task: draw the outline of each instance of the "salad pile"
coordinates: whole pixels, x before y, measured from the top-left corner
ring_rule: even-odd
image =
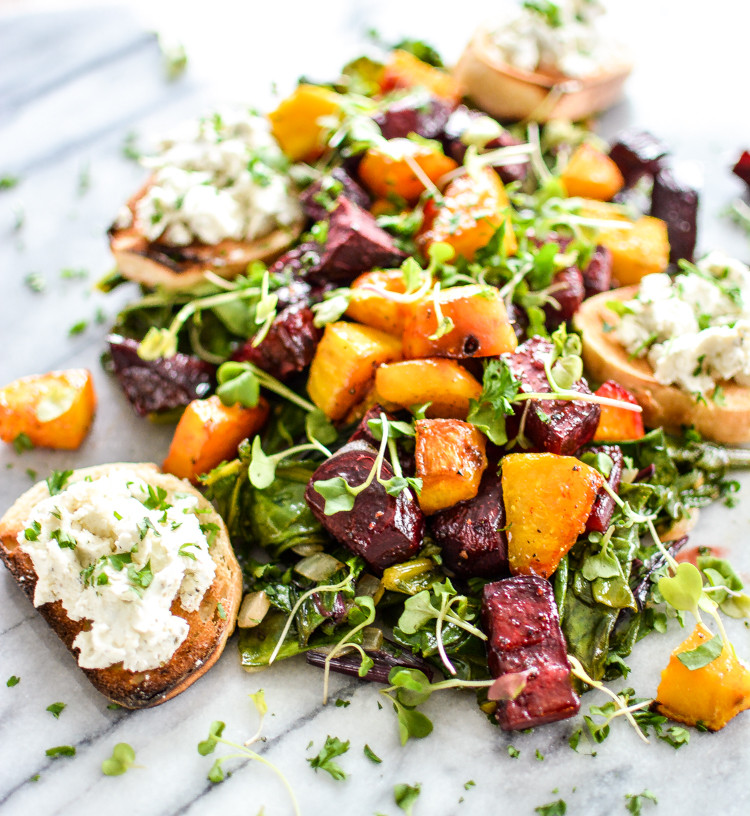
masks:
[[[587,127],[559,122],[502,124],[461,101],[461,91],[434,50],[408,41],[378,60],[363,57],[345,66],[339,79],[327,85],[302,84],[269,115],[270,130],[283,153],[267,163],[297,189],[306,224],[301,237],[272,263],[255,262],[233,280],[209,270],[189,289],[146,285],[113,326],[107,362],[140,415],[181,416],[164,469],[201,484],[225,520],[244,572],[245,596],[238,620],[241,665],[254,671],[302,653],[327,676],[335,670],[387,685],[403,739],[426,736],[433,726],[418,707],[436,690],[466,686],[476,692],[479,708],[506,729],[523,729],[575,715],[582,690],[628,674],[627,659],[639,640],[692,612],[696,628],[666,664],[656,700],[642,700],[627,688],[586,725],[595,740],[612,717],[623,713],[641,733],[665,718],[716,730],[750,704],[750,675],[725,633],[721,615],[750,616],[750,599],[729,562],[703,551],[694,563],[677,560],[698,509],[737,490],[728,471],[748,465],[748,452],[707,443],[688,427],[680,436],[643,428],[638,402],[618,382],[592,383],[585,378],[581,340],[569,323],[585,298],[694,260],[696,193],[674,178],[666,149],[648,134],[626,134],[610,149]],[[152,218],[150,237],[168,257],[185,249],[170,247]],[[250,158],[252,182],[263,188],[264,160],[261,154]],[[129,281],[116,272],[99,284],[106,290]]]

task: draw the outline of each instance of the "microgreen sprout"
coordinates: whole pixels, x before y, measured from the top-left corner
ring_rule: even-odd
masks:
[[[353,638],[364,628],[372,624],[375,618],[375,605],[373,599],[368,596],[359,596],[354,599],[356,609],[349,613],[350,619],[356,615],[362,618],[352,629],[348,631],[340,641],[334,645],[325,658],[324,671],[323,705],[327,704],[330,669],[330,664],[333,658],[345,652],[353,649],[359,652],[361,656],[361,661],[358,673],[360,677],[364,677],[373,666],[373,661],[359,644],[353,642]]]
[[[294,792],[285,776],[278,767],[253,750],[249,746],[262,739],[261,735],[263,719],[268,710],[263,690],[250,695],[259,716],[259,725],[255,735],[243,744],[235,743],[224,738],[225,723],[221,721],[213,721],[210,727],[208,737],[197,745],[198,752],[203,756],[213,753],[219,743],[226,745],[237,752],[218,757],[214,762],[208,774],[208,779],[214,783],[220,783],[227,777],[222,765],[226,762],[233,759],[254,760],[268,767],[280,778],[292,800],[295,816],[301,816],[301,812]]]
[[[350,740],[344,742],[336,737],[327,736],[323,747],[316,756],[306,759],[315,771],[319,769],[328,772],[335,781],[344,781],[348,776],[346,772],[334,761],[335,757],[341,756],[349,750]]]
[[[128,743],[117,743],[114,748],[111,757],[103,761],[101,765],[102,773],[108,776],[116,776],[124,774],[130,767],[134,765],[135,757],[135,751]]]
[[[435,341],[454,330],[454,321],[448,316],[443,315],[440,303],[440,282],[435,282],[433,289],[432,299],[437,325],[436,332],[428,336],[429,340]]]
[[[258,489],[266,489],[272,484],[275,478],[276,468],[280,462],[284,459],[302,452],[317,451],[328,457],[332,455],[327,448],[315,440],[308,444],[301,444],[272,455],[267,455],[263,452],[260,437],[256,436],[253,440],[251,451],[251,457],[248,469],[248,477],[251,484]]]
[[[278,300],[278,295],[269,293],[270,279],[268,270],[265,270],[262,277],[260,302],[256,306],[255,323],[261,327],[252,340],[252,346],[257,347],[267,335],[270,328],[276,316]]]

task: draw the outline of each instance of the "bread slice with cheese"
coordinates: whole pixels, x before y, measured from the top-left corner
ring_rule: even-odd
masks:
[[[186,246],[172,246],[165,243],[150,242],[139,229],[136,213],[137,204],[149,189],[147,184],[126,205],[132,222],[126,227],[119,227],[115,224],[109,231],[110,247],[122,276],[150,287],[160,286],[169,290],[185,290],[204,282],[204,275],[207,270],[229,280],[246,271],[248,264],[257,261],[267,262],[276,258],[299,237],[303,225],[301,220],[287,227],[278,228],[266,235],[253,240],[241,241],[226,239],[215,245],[194,242]]]
[[[649,427],[663,426],[669,432],[680,433],[683,427],[692,426],[705,438],[724,444],[740,444],[750,442],[750,389],[732,382],[720,382],[725,398],[720,405],[710,399],[696,400],[694,395],[675,386],[662,384],[655,379],[653,370],[646,359],[631,357],[610,328],[617,325],[619,318],[606,304],[614,300],[626,301],[632,299],[639,289],[636,285],[599,294],[584,301],[574,317],[575,328],[583,334],[583,358],[585,367],[591,379],[599,381],[613,379],[630,391],[642,407],[644,423]]]
[[[122,662],[105,668],[83,669],[94,687],[112,701],[131,709],[155,706],[179,694],[205,673],[217,660],[234,628],[242,592],[241,571],[232,549],[225,525],[210,503],[189,483],[161,471],[153,464],[115,463],[81,469],[73,472],[65,486],[84,480],[96,480],[119,469],[132,472],[147,484],[165,491],[168,500],[178,494],[196,496],[196,510],[203,526],[216,532],[207,550],[215,566],[215,574],[197,609],[189,612],[184,609],[177,594],[172,602],[170,613],[187,621],[188,635],[164,664],[144,671],[124,670]],[[34,508],[51,494],[46,482],[40,482],[24,493],[0,520],[0,557],[32,603],[38,578],[31,556],[19,545],[18,536],[23,533]],[[38,610],[74,655],[79,651],[72,645],[79,633],[89,628],[90,622],[85,619],[75,621],[69,617],[60,599],[39,606]]]

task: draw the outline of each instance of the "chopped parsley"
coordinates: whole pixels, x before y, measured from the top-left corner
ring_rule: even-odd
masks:
[[[59,719],[61,712],[66,708],[66,704],[62,702],[56,702],[47,706],[45,710],[51,713],[55,719]]]
[[[11,675],[6,682],[6,686],[10,688],[16,686],[20,681],[20,677],[19,677],[15,675]]]
[[[68,480],[73,473],[72,469],[62,471],[53,471],[46,481],[50,495],[57,495],[63,490]]]
[[[217,602],[217,612],[218,614],[220,619],[225,620],[226,620],[227,616],[226,610],[221,602]]]
[[[71,757],[76,755],[76,749],[74,746],[66,745],[51,747],[45,751],[46,756],[53,758],[66,757]]]
[[[34,449],[34,444],[26,432],[20,432],[15,438],[12,443],[16,453],[20,454],[26,451]]]
[[[365,756],[372,762],[378,764],[382,763],[382,759],[375,754],[372,750],[368,744],[365,744],[363,751]]]
[[[334,780],[341,781],[347,778],[348,774],[334,761],[335,758],[344,754],[349,750],[350,743],[348,740],[343,742],[336,737],[327,736],[324,746],[315,757],[306,759],[314,770],[319,769],[329,773]]]

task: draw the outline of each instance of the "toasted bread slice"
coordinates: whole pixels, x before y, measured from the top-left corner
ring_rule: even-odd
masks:
[[[623,64],[619,69],[575,79],[559,74],[521,70],[500,60],[492,47],[490,31],[480,28],[467,46],[453,72],[463,91],[486,112],[500,119],[532,119],[545,122],[551,119],[579,120],[610,107],[622,96],[624,83],[632,68],[630,64]]]
[[[126,205],[132,216],[132,224],[124,228],[111,227],[109,232],[110,248],[115,258],[119,270],[125,277],[150,287],[161,286],[170,290],[188,289],[202,282],[206,271],[211,271],[224,278],[230,279],[243,272],[252,261],[272,261],[295,241],[302,231],[302,220],[286,228],[279,228],[265,236],[251,241],[237,241],[226,239],[215,245],[208,245],[195,242],[187,246],[178,247],[147,240],[139,229],[136,214],[136,205],[148,190],[148,183]]]
[[[632,358],[611,332],[604,332],[604,325],[615,326],[620,318],[605,304],[615,299],[624,301],[632,299],[638,290],[636,285],[599,294],[583,302],[574,318],[574,325],[583,335],[583,356],[584,364],[592,379],[602,381],[613,379],[632,392],[642,407],[644,423],[649,427],[664,426],[667,431],[679,433],[683,426],[693,426],[705,438],[726,444],[738,444],[750,442],[750,389],[731,382],[720,382],[725,398],[721,406],[709,399],[697,402],[692,394],[674,386],[664,385],[656,381],[648,361],[640,358]]]
[[[199,509],[205,513],[200,519],[218,525],[219,530],[210,549],[216,568],[215,578],[196,612],[186,612],[176,597],[170,611],[188,622],[189,634],[167,663],[157,668],[139,672],[126,670],[119,664],[100,669],[83,669],[93,686],[111,700],[127,708],[135,709],[155,706],[175,696],[192,684],[216,662],[234,628],[242,592],[241,571],[233,552],[225,525],[208,501],[187,482],[161,472],[152,464],[115,463],[75,470],[68,483],[90,477],[95,479],[117,468],[127,468],[135,473],[147,483],[167,490],[169,497],[176,492],[193,494],[199,497]],[[24,493],[0,520],[0,556],[26,595],[33,601],[37,577],[31,557],[18,546],[17,538],[34,507],[49,495],[47,484],[42,481]],[[72,645],[79,632],[86,628],[87,620],[74,621],[69,618],[60,600],[40,606],[38,610],[73,654],[77,652]]]

